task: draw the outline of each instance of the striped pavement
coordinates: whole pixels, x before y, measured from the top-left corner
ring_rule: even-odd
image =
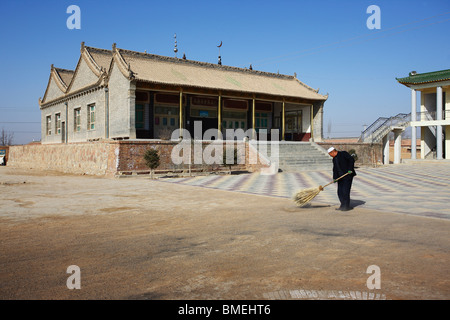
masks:
[[[283,290],[266,293],[263,294],[263,297],[270,300],[292,300],[296,299],[317,300],[382,300],[386,300],[386,296],[383,294],[376,294],[372,292],[348,291],[322,290],[307,290],[300,289],[296,290]]]
[[[351,193],[352,205],[384,211],[417,215],[437,218],[450,219],[450,162],[435,163],[403,164],[384,166],[376,168],[366,167],[356,168],[357,175],[354,179]],[[298,191],[302,189],[326,184],[332,181],[332,173],[328,171],[310,171],[294,173],[279,173],[275,175],[262,175],[257,173],[234,175],[215,175],[178,178],[167,178],[159,180],[172,183],[261,195],[274,197],[291,198]],[[312,202],[334,205],[339,204],[336,192],[336,185],[332,184],[324,189]]]

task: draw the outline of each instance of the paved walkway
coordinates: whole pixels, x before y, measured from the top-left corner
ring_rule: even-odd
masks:
[[[421,164],[408,164],[392,165],[375,168],[363,167],[356,169],[357,175],[354,179],[351,196],[353,205],[391,212],[410,214],[437,218],[450,219],[450,163],[423,163]],[[274,175],[262,175],[258,173],[235,175],[216,175],[181,178],[172,178],[161,180],[168,182],[210,188],[269,196],[291,198],[298,190],[327,184],[333,179],[330,171],[312,171],[297,173],[281,173]],[[337,205],[336,185],[329,185],[312,202]]]

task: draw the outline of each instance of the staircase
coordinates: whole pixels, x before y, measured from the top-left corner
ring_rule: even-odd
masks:
[[[389,118],[383,117],[378,118],[376,121],[365,130],[362,133],[359,139],[359,142],[374,143],[381,142],[384,137],[391,132],[393,127],[400,127],[405,128],[409,126],[411,117],[411,114],[405,114],[401,113]]]
[[[267,155],[271,162],[278,161],[278,166],[281,172],[286,172],[316,171],[321,170],[332,170],[332,159],[323,148],[314,143],[308,142],[289,142],[281,141],[279,142],[268,142],[267,149]],[[278,145],[278,156],[273,153],[276,148]]]

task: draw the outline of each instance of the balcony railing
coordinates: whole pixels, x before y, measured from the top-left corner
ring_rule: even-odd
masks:
[[[416,112],[416,117],[415,121],[430,121],[437,120],[437,112],[433,111],[432,112],[426,111],[422,112]],[[442,115],[442,120],[445,120],[450,119],[450,110],[443,110]]]

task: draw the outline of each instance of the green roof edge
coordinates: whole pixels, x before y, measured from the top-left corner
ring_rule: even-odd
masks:
[[[424,73],[418,73],[414,75],[410,74],[408,77],[398,78],[396,76],[396,80],[401,83],[411,84],[415,84],[426,83],[443,81],[448,80],[450,79],[450,69],[444,69],[446,70],[442,70]]]

